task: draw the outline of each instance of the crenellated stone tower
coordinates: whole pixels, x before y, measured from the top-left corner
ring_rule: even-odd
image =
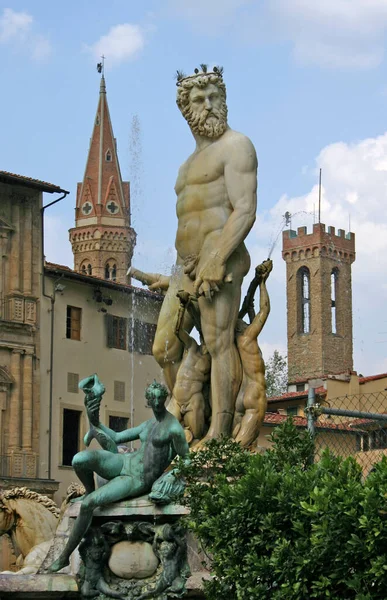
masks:
[[[334,227],[329,227],[326,232],[324,224],[318,223],[313,225],[313,233],[307,235],[307,227],[300,227],[297,232],[289,230],[283,232],[283,258],[286,262],[287,292],[288,379],[290,384],[333,374],[347,373],[353,369],[352,322],[352,300],[351,265],[355,259],[355,234],[345,232],[340,228],[336,236]]]
[[[77,196],[75,214],[75,226],[69,230],[69,236],[74,256],[74,270],[83,273],[123,283],[127,281],[126,274],[131,262],[136,236],[130,225],[130,201],[129,182],[122,180],[117,153],[116,141],[114,137],[107,101],[105,80],[102,74],[98,106],[93,129],[83,182],[77,184]]]

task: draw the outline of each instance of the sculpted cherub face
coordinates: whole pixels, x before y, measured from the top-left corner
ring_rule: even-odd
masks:
[[[227,127],[227,111],[225,87],[223,82],[217,75],[211,75],[205,76],[201,75],[196,78],[184,80],[178,90],[177,103],[183,115],[187,121],[193,133],[202,136],[212,138],[216,138],[222,135]]]

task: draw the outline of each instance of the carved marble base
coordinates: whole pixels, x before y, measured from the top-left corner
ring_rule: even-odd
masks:
[[[55,538],[38,574],[26,576],[4,575],[0,576],[0,598],[31,598],[50,599],[71,598],[105,600],[112,596],[128,600],[142,600],[146,598],[165,600],[178,597],[196,599],[203,598],[203,578],[209,578],[209,571],[202,565],[206,558],[200,551],[194,538],[182,530],[182,518],[189,511],[181,505],[171,504],[161,507],[156,506],[144,496],[133,500],[121,502],[95,511],[92,526],[79,548],[72,556],[70,565],[58,574],[48,575],[43,572],[59,555],[65,545],[80,508],[79,501],[69,506],[57,530]]]

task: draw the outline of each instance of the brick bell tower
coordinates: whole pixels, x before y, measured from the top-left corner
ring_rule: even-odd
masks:
[[[75,226],[68,231],[74,257],[74,270],[83,273],[123,283],[127,282],[126,274],[131,262],[136,238],[136,234],[130,225],[130,201],[129,182],[122,180],[117,153],[116,140],[114,136],[107,101],[105,80],[102,74],[100,85],[99,101],[92,134],[83,182],[77,184],[77,196],[75,214]]]
[[[288,230],[283,232],[283,245],[282,256],[286,263],[287,291],[288,376],[289,384],[329,375],[346,373],[353,369],[352,322],[352,300],[351,265],[355,259],[355,235],[351,232],[347,234],[341,228],[335,235],[335,228],[330,226],[326,232],[324,224],[318,223],[313,225],[313,233],[307,234],[307,227],[301,227],[296,231]]]

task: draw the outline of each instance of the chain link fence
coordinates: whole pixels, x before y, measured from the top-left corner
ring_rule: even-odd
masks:
[[[335,455],[343,457],[353,456],[362,467],[363,475],[367,476],[373,467],[387,452],[387,391],[371,393],[347,395],[330,399],[330,401],[320,405],[316,401],[314,390],[310,389],[307,408],[308,430],[315,435],[315,459],[319,459],[324,449],[328,447]]]

